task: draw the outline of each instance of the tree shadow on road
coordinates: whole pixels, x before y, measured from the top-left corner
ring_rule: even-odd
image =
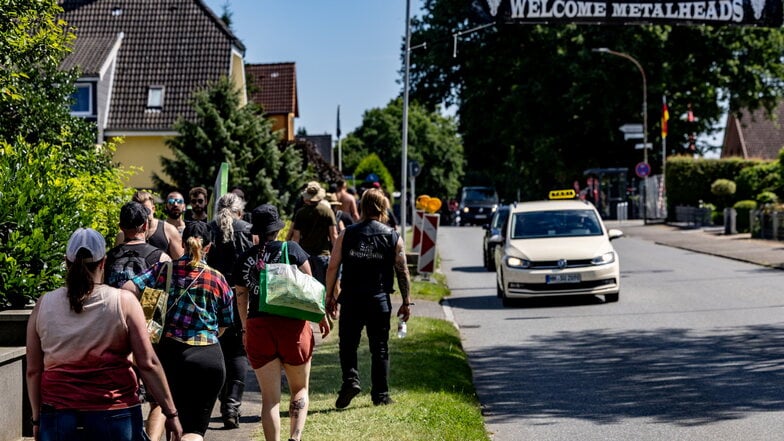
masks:
[[[603,424],[615,423],[624,418],[645,417],[661,422],[687,426],[708,424],[716,421],[741,418],[748,412],[784,411],[784,325],[762,325],[758,326],[715,329],[710,336],[683,329],[671,329],[620,331],[613,330],[563,331],[553,335],[534,337],[533,342],[521,345],[499,346],[469,352],[476,384],[489,422],[501,422],[518,418],[534,420],[563,417],[584,419]]]

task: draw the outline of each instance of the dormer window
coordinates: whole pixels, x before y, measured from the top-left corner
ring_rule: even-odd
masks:
[[[91,116],[94,114],[93,109],[93,83],[75,83],[75,90],[71,97],[72,101],[70,108],[72,115],[79,116]]]
[[[158,110],[162,109],[164,100],[164,86],[150,86],[148,90],[147,108],[150,109]]]

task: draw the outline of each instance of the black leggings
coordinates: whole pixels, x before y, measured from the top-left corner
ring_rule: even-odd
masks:
[[[226,374],[223,355],[219,343],[205,346],[191,346],[169,338],[163,338],[158,346],[157,352],[163,366],[184,433],[195,433],[203,436],[208,427],[212,411],[224,382]]]

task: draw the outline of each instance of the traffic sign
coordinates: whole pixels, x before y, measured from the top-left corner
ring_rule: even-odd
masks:
[[[643,132],[643,125],[641,124],[632,123],[628,123],[619,127],[620,131],[626,134],[640,133],[641,135]]]
[[[634,146],[636,150],[640,150],[643,149],[643,143],[638,143]],[[646,143],[644,148],[651,149],[653,148],[653,144],[651,143]]]
[[[638,177],[643,178],[644,178],[650,175],[651,169],[649,164],[645,162],[641,162],[636,165],[635,170],[636,173]]]
[[[624,133],[624,139],[625,141],[631,139],[643,139],[644,137],[643,133],[639,132],[641,133]]]

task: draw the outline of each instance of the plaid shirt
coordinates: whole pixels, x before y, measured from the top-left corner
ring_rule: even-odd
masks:
[[[233,312],[232,301],[234,294],[222,274],[201,262],[195,268],[189,265],[191,258],[186,255],[172,263],[172,280],[167,307],[167,315],[163,335],[193,346],[204,346],[218,343],[218,328],[231,326]],[[166,271],[161,271],[162,264],[160,261],[131,280],[141,292],[147,287],[164,289],[166,284]]]

